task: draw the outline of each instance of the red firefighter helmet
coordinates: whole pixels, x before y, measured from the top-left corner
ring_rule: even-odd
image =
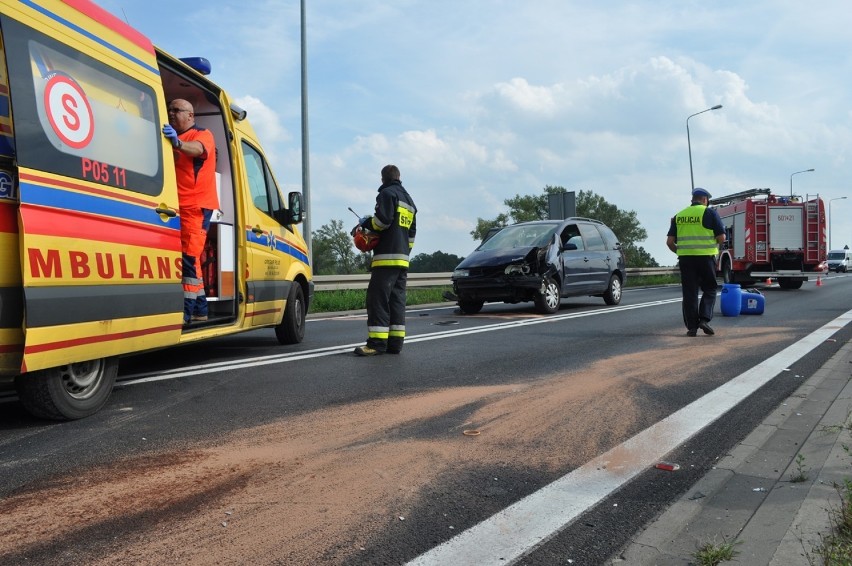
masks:
[[[377,233],[366,231],[360,226],[355,229],[353,236],[355,247],[361,252],[366,253],[371,251],[375,248],[379,241],[379,237]]]

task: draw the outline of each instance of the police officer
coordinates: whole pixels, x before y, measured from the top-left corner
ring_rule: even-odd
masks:
[[[717,290],[715,260],[719,245],[725,242],[725,229],[721,219],[715,209],[708,208],[710,193],[702,188],[695,188],[692,193],[692,204],[678,213],[672,218],[666,241],[667,247],[678,255],[683,297],[682,303],[683,317],[687,330],[687,336],[695,337],[699,328],[707,335],[713,335],[714,331],[709,324],[713,317]],[[699,302],[699,288],[702,294]]]
[[[368,338],[365,346],[356,347],[354,353],[360,356],[372,356],[387,353],[397,354],[401,351],[405,336],[405,314],[407,274],[410,250],[413,246],[416,229],[416,208],[412,199],[400,182],[400,170],[394,165],[386,165],[381,171],[381,185],[378,190],[374,215],[362,219],[359,225],[363,228],[379,234],[379,242],[373,250],[371,265],[371,276],[366,296],[367,310]]]

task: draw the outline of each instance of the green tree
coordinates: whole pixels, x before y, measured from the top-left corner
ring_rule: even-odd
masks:
[[[580,190],[576,197],[576,212],[577,216],[600,220],[611,228],[623,245],[628,267],[657,267],[657,262],[642,248],[635,244],[647,238],[647,232],[639,222],[635,211],[623,211],[592,191]],[[564,187],[546,185],[541,195],[518,195],[503,202],[510,209],[508,213],[502,213],[491,221],[478,218],[476,228],[471,233],[474,239],[481,240],[490,228],[506,226],[511,218],[512,223],[534,220],[548,219],[548,195],[567,192]]]
[[[321,275],[351,274],[366,271],[366,266],[368,262],[369,254],[362,254],[358,252],[349,233],[344,229],[342,220],[332,220],[330,224],[322,225],[319,230],[312,232],[312,266],[314,274]]]
[[[422,253],[418,254],[411,258],[409,271],[419,273],[434,273],[451,272],[464,259],[453,254],[448,254],[439,250],[431,254]]]

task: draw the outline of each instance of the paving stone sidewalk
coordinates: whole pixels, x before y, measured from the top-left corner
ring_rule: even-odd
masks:
[[[815,550],[832,528],[830,509],[837,509],[842,499],[835,487],[852,478],[852,352],[852,342],[848,342],[789,398],[678,501],[642,531],[609,564],[613,566],[696,565],[695,552],[704,544],[737,541],[735,559],[722,563],[755,566],[811,566],[819,563]],[[800,475],[805,481],[790,481]]]

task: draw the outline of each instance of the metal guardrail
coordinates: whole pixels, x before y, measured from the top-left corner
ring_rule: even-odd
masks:
[[[364,274],[342,275],[322,275],[314,276],[315,290],[320,291],[351,289],[367,289],[370,277],[370,273]],[[413,287],[451,286],[451,272],[437,273],[415,273],[409,272],[407,286]],[[630,268],[626,269],[628,277],[677,274],[679,272],[677,267],[661,267],[659,268]]]

